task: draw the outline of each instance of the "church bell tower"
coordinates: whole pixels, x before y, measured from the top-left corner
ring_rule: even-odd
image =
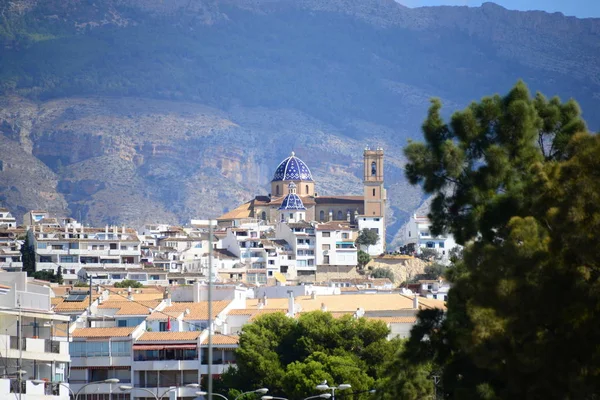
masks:
[[[375,230],[378,234],[380,239],[376,246],[370,246],[368,250],[371,255],[378,255],[385,252],[385,239],[386,235],[385,226],[386,194],[384,186],[384,153],[383,149],[378,147],[374,151],[368,147],[364,151],[363,155],[364,169],[363,173],[364,201],[364,212],[362,216],[359,216],[359,230],[366,228]]]

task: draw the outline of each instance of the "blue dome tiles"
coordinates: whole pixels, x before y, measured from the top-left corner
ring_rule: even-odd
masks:
[[[300,180],[305,181],[313,181],[312,175],[307,165],[301,160],[295,156],[294,152],[292,152],[291,156],[285,159],[280,163],[275,172],[272,181]]]
[[[293,193],[289,193],[284,199],[281,206],[280,205],[279,210],[306,210],[301,199],[297,194]]]

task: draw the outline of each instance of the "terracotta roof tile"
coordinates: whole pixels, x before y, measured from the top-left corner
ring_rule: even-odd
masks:
[[[239,337],[234,335],[227,335],[217,334],[212,336],[212,344],[215,345],[237,345],[239,342]],[[202,343],[202,345],[207,345],[208,343],[208,336]]]
[[[366,317],[370,320],[377,320],[382,321],[386,323],[408,323],[412,324],[416,323],[417,319],[416,317],[412,316],[398,316],[394,317]]]
[[[148,315],[152,312],[148,309],[153,309],[157,307],[160,303],[160,301],[147,301],[137,302],[125,300],[126,301],[106,301],[97,307],[100,309],[119,309],[114,315]]]
[[[126,337],[130,335],[137,327],[111,327],[109,328],[83,328],[77,329],[72,333],[72,337],[86,337],[90,338],[109,337]]]
[[[168,320],[169,316],[172,319],[178,319],[183,313],[183,311],[171,311],[167,312],[163,311],[155,311],[146,318],[146,320],[164,321]]]
[[[171,306],[165,308],[163,311],[167,313],[172,312],[184,312],[189,309],[189,313],[184,315],[184,321],[195,320],[208,320],[208,301],[203,301],[201,302],[173,302]],[[214,301],[212,307],[213,314],[212,318],[214,318],[230,304],[230,300],[224,300],[220,301]]]
[[[136,340],[136,343],[142,341],[146,342],[151,341],[158,341],[162,342],[167,341],[195,341],[200,336],[201,332],[199,331],[185,331],[181,332],[148,332],[144,333],[141,337]]]

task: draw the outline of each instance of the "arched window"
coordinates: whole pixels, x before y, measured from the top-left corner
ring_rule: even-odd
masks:
[[[371,164],[371,176],[376,176],[377,170],[376,162],[373,161]]]
[[[276,185],[276,194],[277,196],[280,195],[279,185]]]
[[[343,214],[341,210],[339,210],[337,214],[337,218],[338,220],[342,220],[343,218]]]
[[[266,220],[266,213],[264,210],[261,215],[261,219],[264,220]]]
[[[284,213],[281,213],[281,222],[284,222],[285,221],[285,217]]]
[[[307,196],[309,193],[309,185],[307,185],[305,186],[306,192]]]
[[[374,198],[376,195],[376,189],[374,188],[372,190]]]
[[[322,210],[321,209],[319,216],[320,216],[320,220],[323,221],[325,217],[324,211]]]

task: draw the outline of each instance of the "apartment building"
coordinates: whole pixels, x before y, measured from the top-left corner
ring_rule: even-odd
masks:
[[[317,265],[325,265],[356,266],[358,262],[357,257],[357,249],[355,243],[358,233],[356,226],[344,221],[329,221],[331,222],[316,224],[316,261]]]
[[[292,258],[295,262],[295,269],[298,276],[315,274],[316,268],[316,259],[315,255],[316,243],[315,229],[313,225],[304,221],[299,222],[277,223],[275,235],[278,239],[282,239],[289,244]]]
[[[28,278],[24,272],[6,272],[0,274],[0,327],[0,346],[3,362],[0,368],[0,398],[20,398],[24,400],[68,400],[70,387],[66,380],[70,362],[67,324],[69,317],[56,314],[51,311],[51,302],[52,290],[45,283]]]
[[[451,234],[444,234],[437,236],[432,235],[430,229],[431,224],[429,220],[426,216],[417,216],[415,213],[410,219],[405,229],[404,236],[404,245],[413,245],[418,255],[422,249],[426,248],[436,250],[442,261],[448,262],[449,254],[450,251],[457,246],[456,242]]]
[[[63,277],[66,283],[75,283],[78,279],[79,270],[84,266],[89,267],[100,267],[109,266],[115,268],[124,268],[139,265],[141,256],[140,241],[135,230],[124,227],[89,228],[82,225],[73,220],[66,220],[63,226],[56,227],[44,226],[43,219],[38,223],[32,226],[28,232],[35,249],[36,263],[36,269],[56,272],[59,266],[62,267]]]
[[[10,228],[7,223],[5,226],[0,226],[0,268],[9,271],[21,271],[22,267],[22,262],[21,247],[24,242],[26,231],[24,228],[11,226]]]

